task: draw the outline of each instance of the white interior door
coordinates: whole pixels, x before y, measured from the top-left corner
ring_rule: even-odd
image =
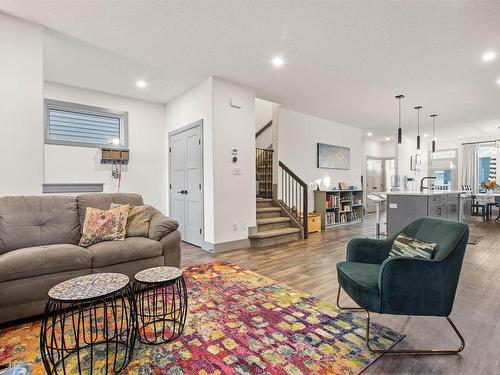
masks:
[[[170,135],[170,203],[170,216],[179,221],[179,229],[183,240],[197,246],[201,246],[203,238],[203,192],[202,149],[202,135],[201,122],[188,127],[184,130]]]

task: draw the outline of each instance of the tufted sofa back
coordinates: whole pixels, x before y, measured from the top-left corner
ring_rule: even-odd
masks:
[[[9,251],[28,247],[58,244],[78,244],[81,236],[81,230],[85,217],[86,207],[92,207],[109,210],[111,203],[126,204],[133,206],[144,204],[141,194],[123,193],[100,193],[81,195],[76,197],[68,196],[12,196],[0,197],[0,255]]]
[[[0,254],[21,248],[54,244],[78,244],[80,236],[80,226],[78,218],[77,198],[66,196],[7,196],[0,198]]]

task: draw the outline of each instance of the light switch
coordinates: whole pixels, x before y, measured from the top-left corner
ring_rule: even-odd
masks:
[[[241,169],[239,168],[233,168],[233,175],[241,175]]]
[[[389,208],[398,208],[398,207],[397,203],[390,203],[389,206]]]

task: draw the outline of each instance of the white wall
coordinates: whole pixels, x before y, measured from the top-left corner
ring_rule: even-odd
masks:
[[[59,84],[46,82],[44,89],[44,97],[46,98],[128,112],[128,124],[130,159],[129,165],[122,167],[122,179],[120,192],[134,192],[141,193],[146,202],[165,212],[167,208],[166,161],[167,150],[165,124],[165,105],[128,98]],[[46,183],[104,183],[104,192],[117,192],[117,180],[113,179],[111,175],[112,165],[104,165],[100,163],[100,149],[96,148],[53,145],[45,145],[44,150],[45,163],[44,172]]]
[[[208,243],[214,243],[214,201],[213,178],[213,142],[212,119],[212,78],[209,78],[168,103],[166,107],[166,118],[165,116],[167,134],[175,130],[203,119],[203,157],[204,179],[204,241]]]
[[[421,178],[428,175],[428,151],[432,148],[429,140],[421,138],[421,150],[416,149],[416,136],[403,136],[401,145],[397,145],[397,167],[401,182],[401,189],[404,190],[404,177],[407,176],[415,179],[415,183],[408,183],[408,190],[418,190]],[[411,156],[415,156],[419,153],[421,160],[421,165],[415,170],[410,170],[410,160]]]
[[[268,101],[256,98],[255,101],[255,133],[262,129],[267,123],[272,120],[273,112],[273,103]],[[272,130],[273,126],[268,128],[256,138],[256,148],[268,148],[273,142],[273,134]]]
[[[324,190],[333,186],[338,187],[340,181],[345,182],[349,185],[361,187],[361,175],[364,174],[365,148],[361,130],[353,127],[336,123],[330,121],[280,108],[278,108],[279,141],[278,148],[278,158],[309,185],[309,211],[314,209],[314,191],[316,187],[316,181],[321,179],[320,189]],[[351,166],[350,170],[323,169],[317,168],[317,143],[324,143],[351,148]]]
[[[395,147],[394,142],[382,142],[370,139],[366,139],[365,148],[367,156],[382,158],[389,158],[395,156]]]
[[[213,120],[214,174],[215,244],[248,239],[248,227],[256,226],[256,207],[255,160],[255,93],[254,89],[213,77]],[[237,98],[242,108],[230,107],[230,98]],[[232,162],[232,149],[238,149],[237,164]],[[239,169],[242,174],[236,175],[232,174],[235,168]],[[235,224],[236,230],[232,229]]]
[[[0,14],[0,156],[0,195],[17,195],[40,194],[42,189],[43,105],[43,62],[42,29],[39,25],[32,24],[15,18]]]
[[[206,80],[168,103],[166,109],[167,133],[202,119],[204,124],[203,135],[204,161],[204,246],[209,248],[222,243],[248,239],[248,227],[255,226],[255,90],[218,78],[214,77]],[[238,163],[232,164],[232,148],[238,149]],[[242,108],[230,107],[230,98],[237,98]],[[239,168],[241,175],[233,175],[233,168]],[[235,223],[237,230],[232,230]]]

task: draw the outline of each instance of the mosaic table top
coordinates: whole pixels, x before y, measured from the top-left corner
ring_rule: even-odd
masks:
[[[135,276],[135,280],[142,283],[159,283],[174,280],[182,276],[183,272],[180,268],[172,267],[164,266],[166,267],[157,267],[148,269],[138,272]]]
[[[74,278],[58,284],[49,290],[48,294],[50,298],[57,300],[68,301],[86,300],[107,295],[120,290],[126,286],[129,282],[128,276],[117,273],[98,273]]]

